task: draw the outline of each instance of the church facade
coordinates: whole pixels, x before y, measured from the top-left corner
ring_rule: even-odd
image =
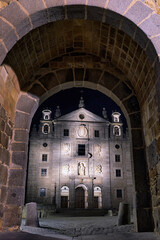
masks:
[[[82,97],[78,109],[65,115],[61,116],[59,107],[57,107],[54,119],[51,119],[51,110],[42,110],[43,118],[40,122],[39,129],[33,128],[30,139],[29,161],[27,187],[26,203],[32,201],[43,204],[53,204],[58,208],[88,208],[111,209],[118,208],[119,202],[124,201],[128,203],[132,206],[132,190],[133,184],[131,166],[131,144],[128,134],[123,134],[123,124],[121,120],[119,112],[112,112],[112,122],[108,121],[106,110],[103,107],[102,117],[98,116],[84,108],[84,102]]]

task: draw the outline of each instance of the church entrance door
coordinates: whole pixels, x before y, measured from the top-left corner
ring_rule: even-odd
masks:
[[[68,196],[61,196],[61,208],[68,208]]]
[[[78,208],[85,208],[85,198],[84,189],[82,187],[78,187],[77,189],[76,187],[75,194],[75,207]]]

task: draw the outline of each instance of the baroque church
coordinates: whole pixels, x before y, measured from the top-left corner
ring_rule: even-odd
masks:
[[[53,119],[52,116],[52,111],[47,109],[42,111],[42,117],[38,129],[34,126],[31,132],[30,143],[26,202],[31,202],[33,201],[42,204],[52,204],[57,208],[75,208],[117,209],[121,201],[127,202],[132,206],[133,197],[132,194],[133,188],[131,165],[131,144],[128,132],[124,133],[123,128],[123,124],[121,120],[121,114],[118,112],[112,112],[112,121],[108,121],[107,110],[103,108],[101,117],[85,109],[83,97],[81,97],[79,102],[78,109],[62,116],[58,105]]]

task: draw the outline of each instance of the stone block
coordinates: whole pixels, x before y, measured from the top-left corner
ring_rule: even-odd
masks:
[[[133,0],[124,0],[126,1],[122,0],[118,0],[118,4],[117,5],[117,0],[110,0],[108,4],[107,8],[117,13],[122,14],[123,14],[132,1]]]
[[[138,101],[136,97],[137,96],[131,96],[130,98],[125,101],[124,100],[124,105],[126,108],[129,114],[130,113],[139,112],[140,109]]]
[[[0,145],[1,143],[3,147],[7,149],[8,147],[9,138],[8,137],[4,132],[0,132]]]
[[[104,22],[118,28],[120,27],[121,19],[123,19],[123,17],[121,15],[117,14],[114,13],[116,12],[113,12],[107,9],[105,14],[105,18],[103,20]]]
[[[151,43],[151,40],[147,46],[146,53],[149,59],[151,64],[154,62],[157,56],[157,54],[160,52],[158,52],[160,48],[156,46],[158,45],[157,44],[156,39],[154,42],[153,40],[153,38]],[[153,43],[156,43],[155,47],[153,44]],[[156,51],[157,49],[157,53]]]
[[[47,8],[49,9],[50,8],[58,6],[64,6],[64,0],[57,0],[59,1],[51,0],[45,0]]]
[[[15,27],[18,34],[20,38],[24,36],[26,34],[31,30],[31,27],[28,16],[25,13],[20,7],[17,3],[18,2],[14,1],[10,3],[8,7],[3,9],[1,12],[1,16],[2,16],[8,20],[6,21],[8,21]],[[13,14],[16,12],[18,14]]]
[[[33,0],[35,1],[29,0],[19,0],[19,1],[23,7],[27,10],[31,18],[32,22],[32,23],[34,27],[35,28],[39,26],[43,25],[47,23],[47,11],[44,4],[43,0]]]
[[[90,7],[88,8],[87,9],[87,19],[91,20],[100,21],[101,22],[103,17],[104,9],[96,7]]]
[[[4,41],[7,48],[7,49],[11,49],[12,47],[17,41],[18,40],[16,35],[12,27],[1,19],[0,20],[0,38],[4,40],[2,41]]]
[[[27,151],[28,147],[26,143],[12,143],[11,147],[12,151],[17,152],[23,152]]]
[[[2,165],[1,163],[0,165],[0,174],[1,172],[0,177],[0,184],[5,185],[6,185],[8,176],[8,168],[7,167]]]
[[[148,168],[151,169],[158,163],[157,153],[156,149],[157,143],[156,138],[147,148],[147,158]]]
[[[24,152],[13,152],[12,155],[12,163],[20,166],[25,169],[26,169],[27,163],[27,154]]]
[[[3,217],[3,210],[4,208],[2,204],[0,204],[0,217]]]
[[[143,146],[144,142],[143,141],[143,134],[141,128],[140,130],[138,129],[133,129],[131,130],[132,136],[133,147],[138,148],[144,147]]]
[[[111,73],[105,72],[102,77],[100,81],[101,84],[110,90],[114,88],[114,87],[119,81],[119,79],[110,74]]]
[[[6,112],[4,108],[0,105],[0,116],[4,121],[6,118]]]
[[[67,15],[68,19],[75,19],[73,18],[80,19],[84,19],[85,17],[85,6],[81,5],[70,5],[68,6],[67,7]]]
[[[125,83],[121,82],[115,89],[114,87],[113,93],[121,100],[127,97],[129,97],[129,96],[132,92],[133,91],[129,88],[128,87]]]
[[[134,39],[140,46],[141,48],[145,49],[147,44],[149,40],[147,35],[139,28],[138,29],[137,27],[136,32]]]
[[[133,23],[133,22],[126,18],[123,18],[122,25],[121,26],[121,30],[125,32],[127,34],[133,38],[137,28],[136,24]]]
[[[32,114],[33,109],[34,111],[35,113],[34,107],[36,104],[36,110],[38,107],[38,98],[34,96],[30,96],[29,94],[21,94],[21,95],[17,103],[17,107],[16,109],[27,113]]]
[[[9,186],[24,186],[26,174],[24,170],[20,169],[10,169],[9,172]]]
[[[1,52],[0,57],[0,64],[2,64],[5,58],[7,53],[3,45],[0,43],[0,54]]]
[[[12,138],[12,129],[10,125],[8,123],[6,126],[5,132],[7,135],[8,136],[11,138]]]
[[[24,188],[20,187],[15,187],[17,188],[9,188],[8,191],[7,197],[6,204],[16,205],[18,206],[22,206],[24,203],[24,198],[25,192]]]
[[[142,31],[144,31],[146,35],[150,36],[148,37],[152,36],[160,34],[159,33],[160,17],[159,15],[155,13],[155,14],[152,15],[147,19],[139,25],[140,29],[142,29]]]
[[[127,12],[125,15],[125,17],[126,17],[132,21],[136,24],[140,23],[143,20],[150,14],[154,11],[152,9],[141,2],[139,1],[137,1]]]
[[[30,129],[31,118],[29,114],[27,114],[20,112],[17,111],[16,113],[15,120],[15,128]]]
[[[67,0],[67,5],[76,5],[74,4],[79,5],[85,5],[86,1],[84,0],[76,0],[76,3],[75,0]]]
[[[3,148],[0,148],[0,161],[1,159],[2,163],[6,163],[4,164],[9,165],[10,159],[10,154],[8,150]]]
[[[52,22],[60,20],[63,20],[65,17],[65,9],[62,5],[62,7],[49,8],[48,10],[49,16],[49,20]]]
[[[4,131],[5,127],[5,121],[2,119],[0,119],[0,131]]]
[[[27,130],[15,130],[14,139],[16,141],[18,141],[28,143],[29,134]]]
[[[132,114],[130,116],[131,125],[131,128],[141,128],[142,127],[141,116],[140,112]]]
[[[8,187],[4,186],[2,186],[1,191],[1,201],[2,203],[6,203],[7,195],[8,191]]]
[[[9,206],[4,209],[3,218],[3,228],[13,227],[20,226],[21,222],[22,208],[23,207],[15,206]]]
[[[87,6],[88,5],[89,6],[93,6],[103,8],[105,7],[106,0],[99,0],[101,1],[93,0],[88,0]]]

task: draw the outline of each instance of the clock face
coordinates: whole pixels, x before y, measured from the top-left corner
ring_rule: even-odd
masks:
[[[78,135],[81,137],[86,137],[87,135],[87,130],[85,126],[80,126],[78,130]]]

